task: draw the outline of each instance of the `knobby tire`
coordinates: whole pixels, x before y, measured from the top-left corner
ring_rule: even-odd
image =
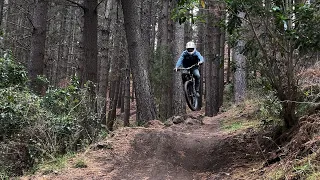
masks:
[[[193,88],[193,82],[191,81],[186,81],[184,84],[184,91],[186,100],[189,107],[192,111],[194,111],[198,110],[198,99]]]

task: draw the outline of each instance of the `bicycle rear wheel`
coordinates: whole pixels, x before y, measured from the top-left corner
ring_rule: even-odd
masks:
[[[198,110],[198,108],[199,102],[198,104],[198,99],[194,90],[193,86],[193,82],[191,81],[186,81],[184,84],[184,91],[186,100],[189,107],[192,111],[194,111]]]

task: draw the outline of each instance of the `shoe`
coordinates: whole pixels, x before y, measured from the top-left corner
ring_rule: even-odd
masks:
[[[199,92],[196,92],[196,95],[199,99],[200,95]]]

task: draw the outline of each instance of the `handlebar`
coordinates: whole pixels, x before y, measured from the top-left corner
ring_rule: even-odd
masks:
[[[176,69],[178,70],[190,70],[191,68],[199,66],[198,64],[195,64],[191,66],[186,68],[180,67]],[[202,64],[202,63],[201,62],[201,64]]]

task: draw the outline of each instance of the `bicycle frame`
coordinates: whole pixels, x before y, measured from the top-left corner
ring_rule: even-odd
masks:
[[[178,68],[178,70],[186,70],[186,72],[183,72],[182,75],[183,86],[184,86],[185,97],[188,105],[191,110],[195,111],[199,109],[198,105],[198,97],[196,97],[195,83],[195,79],[193,74],[191,71],[191,69],[196,66],[196,64],[192,66],[187,68]],[[192,87],[189,86],[192,85]]]
[[[184,70],[186,72],[182,72],[182,78],[184,84],[187,80],[192,80],[194,83],[194,80],[193,73],[191,73],[191,69],[194,67],[197,67],[198,65],[199,64],[195,64],[187,68],[178,68],[179,72],[180,70]]]

